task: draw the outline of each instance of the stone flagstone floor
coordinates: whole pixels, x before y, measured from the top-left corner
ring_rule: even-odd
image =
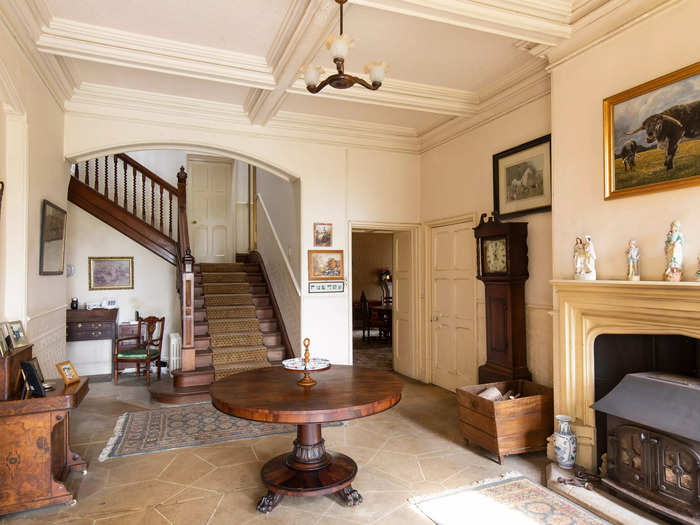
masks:
[[[345,508],[333,497],[307,498],[287,498],[268,516],[255,511],[256,500],[265,493],[260,480],[260,467],[268,459],[291,449],[293,434],[270,436],[222,444],[113,459],[100,464],[97,457],[112,433],[115,422],[123,412],[149,409],[160,405],[151,402],[142,379],[125,377],[116,388],[110,383],[91,383],[90,392],[79,408],[73,411],[71,423],[74,449],[90,461],[87,476],[71,473],[68,484],[77,491],[77,505],[62,505],[1,517],[0,524],[33,525],[57,523],[76,525],[172,525],[268,523],[313,525],[363,523],[400,524],[431,523],[428,519],[412,510],[407,501],[412,496],[438,492],[517,470],[542,484],[545,459],[544,453],[507,457],[502,467],[487,458],[482,450],[465,446],[458,429],[455,395],[440,388],[405,379],[403,401],[389,411],[362,419],[350,421],[343,427],[324,429],[327,448],[349,454],[359,464],[359,473],[353,485],[363,496],[365,502],[354,508]]]

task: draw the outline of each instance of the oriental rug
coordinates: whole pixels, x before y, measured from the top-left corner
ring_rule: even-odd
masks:
[[[114,433],[99,456],[100,461],[118,457],[156,452],[173,449],[207,445],[271,435],[296,432],[296,425],[259,422],[242,419],[222,413],[215,408],[208,402],[136,412],[127,412],[120,416],[115,426]],[[342,422],[328,424],[323,426],[340,426]]]
[[[419,497],[411,499],[411,503],[437,525],[461,525],[465,523],[522,524],[606,525],[610,523],[556,493],[532,481],[518,473],[509,473],[498,479],[482,481],[476,484],[433,495]]]

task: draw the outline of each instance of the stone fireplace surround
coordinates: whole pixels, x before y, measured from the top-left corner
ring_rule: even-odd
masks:
[[[594,344],[597,336],[603,334],[679,334],[700,339],[700,283],[692,282],[671,283],[652,281],[590,281],[552,280],[554,296],[554,346],[553,369],[554,403],[555,414],[565,414],[574,417],[573,429],[578,439],[577,463],[592,473],[597,469],[595,411],[589,407],[595,401]],[[551,445],[548,456],[554,461]]]

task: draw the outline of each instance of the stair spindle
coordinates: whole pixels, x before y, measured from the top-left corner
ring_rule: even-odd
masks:
[[[79,167],[79,163],[76,162],[74,166],[74,176],[78,181],[80,180]]]
[[[99,194],[99,171],[98,158],[94,158],[94,188]]]
[[[124,171],[124,187],[123,204],[123,208],[128,211],[127,198],[127,187],[128,169],[126,161],[123,161]]]
[[[85,184],[89,187],[90,184],[89,179],[89,160],[86,160],[85,163]]]
[[[118,159],[116,155],[113,157],[114,165],[114,178],[113,199],[116,205],[117,203],[118,205],[118,194],[117,190],[118,186]]]
[[[173,196],[172,192],[168,192],[169,196],[169,211],[168,215],[169,229],[169,237],[171,238],[173,237],[172,226],[172,206]]]
[[[136,215],[136,193],[137,195],[136,187],[137,189],[136,183],[137,177],[136,173],[136,168],[132,166],[133,184],[133,198],[132,207],[133,215],[137,216]]]
[[[163,190],[164,190],[162,186],[160,186],[159,208],[160,220],[160,228],[161,234],[163,231]]]
[[[155,227],[154,210],[155,212],[155,193],[154,182],[155,181],[151,180],[151,223],[150,221],[151,226]]]
[[[108,181],[109,177],[108,170],[108,156],[105,156],[104,161],[105,176],[104,177],[104,197],[108,199]]]
[[[144,174],[142,172],[142,214],[141,216],[142,220],[145,220],[146,216],[146,179]]]

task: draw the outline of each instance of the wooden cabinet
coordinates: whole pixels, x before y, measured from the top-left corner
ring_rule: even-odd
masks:
[[[70,449],[69,422],[69,411],[80,403],[88,391],[88,378],[81,378],[79,382],[66,386],[60,380],[53,382],[54,390],[47,391],[46,397],[16,399],[16,392],[5,385],[13,376],[1,375],[3,391],[11,391],[12,399],[0,401],[0,515],[38,508],[54,504],[71,502],[75,495],[66,488],[64,481],[71,470],[86,471],[87,462]],[[10,357],[14,361],[31,360],[31,345],[1,359],[6,360]]]
[[[68,342],[77,341],[100,340],[113,340],[116,338],[117,330],[118,309],[94,309],[92,310],[67,310],[67,326],[66,331],[67,335],[66,339]]]

